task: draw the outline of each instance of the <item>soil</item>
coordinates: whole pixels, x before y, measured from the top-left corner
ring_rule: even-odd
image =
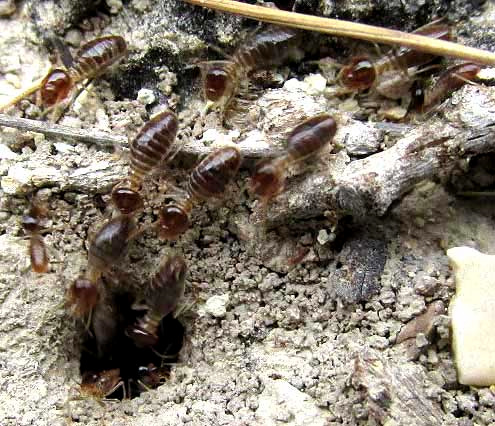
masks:
[[[460,189],[490,189],[493,184],[492,154],[472,159],[442,181],[423,181],[381,216],[355,222],[347,217],[336,224],[330,215],[283,223],[269,229],[255,214],[257,206],[245,189],[252,162],[246,162],[223,200],[198,205],[192,212],[190,229],[175,243],[161,242],[151,228],[133,242],[128,255],[118,268],[119,286],[138,295],[165,255],[181,253],[188,265],[185,299],[178,319],[184,328],[183,346],[165,384],[124,401],[102,401],[80,396],[80,361],[86,335],[84,323],[73,318],[64,306],[66,288],[87,266],[87,240],[109,215],[108,195],[112,187],[127,175],[128,153],[4,128],[0,134],[0,177],[0,389],[0,424],[5,425],[216,425],[486,425],[495,423],[495,394],[488,388],[471,388],[458,384],[450,341],[449,316],[443,309],[426,309],[433,303],[447,307],[456,289],[445,249],[465,244],[490,254],[495,253],[494,207],[483,198],[468,199],[455,195]],[[111,132],[132,138],[147,119],[167,101],[185,122],[204,106],[196,62],[220,57],[212,44],[230,52],[255,29],[254,22],[201,9],[173,0],[42,1],[15,2],[16,9],[0,20],[0,92],[3,101],[44,74],[49,65],[50,39],[61,37],[70,49],[101,34],[122,34],[129,44],[129,57],[94,83],[65,114],[61,124]],[[492,2],[456,1],[321,2],[318,7],[305,0],[296,0],[295,9],[409,30],[444,14],[454,21],[460,42],[495,51],[494,7]],[[302,117],[327,109],[346,117],[360,111],[343,111],[322,94],[279,85],[264,92],[249,113],[265,112],[237,131],[244,136],[256,126],[262,136],[246,143],[266,143],[281,147],[287,130]],[[49,274],[31,273],[26,240],[20,222],[33,195],[50,207],[45,240],[51,259]],[[194,159],[179,155],[164,173],[152,175],[145,185],[146,205],[138,220],[141,226],[151,225],[166,197],[162,189],[165,179],[182,186]],[[197,119],[181,137],[207,145],[212,141],[202,135],[208,129],[227,140],[239,138],[223,128],[215,111]],[[355,48],[374,49],[368,45],[317,36],[313,45],[341,60]],[[393,140],[379,141],[374,127],[363,125],[359,157],[393,145]],[[284,78],[302,80],[319,69],[304,63],[277,70]],[[33,118],[39,117],[39,108],[25,100],[8,114]],[[358,156],[325,153],[323,158],[334,158],[336,167]],[[453,99],[458,103],[476,94],[477,87],[466,87]],[[289,179],[288,192],[292,180],[312,178],[311,169]],[[390,22],[383,22],[383,13],[390,13]],[[408,332],[396,337],[408,323]],[[494,87],[485,87],[492,97]]]

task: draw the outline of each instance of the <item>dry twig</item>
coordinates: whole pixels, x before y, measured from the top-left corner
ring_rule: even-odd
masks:
[[[417,183],[435,176],[448,174],[458,161],[472,156],[495,151],[495,99],[491,93],[491,88],[479,88],[465,87],[464,96],[454,109],[446,114],[449,119],[437,118],[410,131],[396,142],[394,146],[384,151],[350,163],[342,170],[324,170],[291,187],[272,204],[267,213],[268,222],[274,224],[296,219],[315,217],[323,214],[327,211],[336,212],[337,218],[349,214],[357,219],[364,220],[370,216],[383,216],[394,201],[398,200]]]
[[[449,56],[487,65],[495,65],[495,53],[490,52],[442,40],[414,34],[368,25],[333,19],[319,17],[242,3],[237,1],[227,0],[184,0],[187,2],[196,5],[231,13],[266,22],[339,36],[348,37],[378,43],[405,46],[420,51],[428,52],[441,56]]]

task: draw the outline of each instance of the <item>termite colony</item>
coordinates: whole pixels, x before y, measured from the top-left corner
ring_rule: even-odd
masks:
[[[83,356],[81,360],[82,392],[99,397],[134,397],[144,390],[157,387],[168,376],[169,364],[177,360],[182,343],[183,326],[173,317],[177,307],[182,305],[188,266],[180,255],[169,255],[160,261],[156,271],[142,286],[141,294],[122,291],[122,280],[115,271],[125,258],[129,246],[145,232],[153,231],[160,240],[177,240],[190,226],[190,212],[198,202],[224,198],[242,163],[241,151],[233,144],[214,150],[195,165],[189,175],[184,190],[168,182],[162,190],[172,200],[161,207],[153,226],[141,227],[137,219],[146,205],[145,180],[164,163],[171,160],[180,148],[176,140],[179,124],[176,114],[167,108],[151,118],[130,142],[130,162],[128,176],[116,185],[111,194],[113,215],[88,239],[88,259],[86,271],[71,283],[67,291],[68,310],[86,326]],[[401,47],[396,51],[376,58],[361,56],[352,58],[339,71],[336,79],[339,89],[337,96],[377,93],[387,98],[398,99],[409,96],[410,110],[429,111],[454,90],[475,79],[481,67],[471,63],[456,64],[445,69],[431,85],[425,83],[440,66],[441,58]],[[252,72],[279,66],[290,60],[300,60],[303,54],[300,31],[271,27],[258,33],[236,50],[230,59],[200,63],[203,93],[208,105],[219,110],[222,122],[227,119],[231,111],[242,107],[243,96]],[[298,123],[287,135],[287,148],[276,158],[259,161],[247,183],[249,192],[264,207],[283,191],[289,170],[295,165],[314,158],[316,154],[329,147],[337,130],[337,120],[323,111]],[[91,41],[82,47],[69,67],[53,69],[38,83],[3,107],[12,106],[24,97],[37,93],[37,102],[45,108],[54,108],[66,100],[75,85],[84,85],[126,55],[125,40],[117,36],[108,36]],[[30,252],[33,271],[41,273],[49,270],[48,259],[41,235],[43,208],[34,204],[22,224],[30,239]],[[445,40],[451,40],[450,28],[440,21],[418,29],[415,33]]]

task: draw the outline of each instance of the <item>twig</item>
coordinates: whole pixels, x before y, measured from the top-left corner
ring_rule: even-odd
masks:
[[[267,221],[272,225],[293,220],[319,216],[328,211],[334,212],[336,218],[351,214],[356,220],[365,221],[368,217],[384,215],[392,204],[413,188],[418,182],[440,175],[447,176],[458,161],[472,156],[495,151],[495,105],[487,88],[485,93],[479,90],[470,96],[466,96],[448,115],[452,121],[438,118],[413,129],[397,141],[394,146],[384,151],[350,163],[343,169],[332,167],[309,176],[304,180],[288,186],[287,191],[275,199],[266,213]],[[470,117],[469,123],[459,123],[458,117]],[[468,87],[464,90],[469,93],[473,89]]]
[[[417,50],[435,54],[441,56],[449,56],[488,65],[495,65],[495,53],[490,52],[442,40],[414,34],[373,26],[340,20],[319,17],[247,4],[229,0],[183,0],[189,3],[200,6],[231,13],[266,22],[339,36],[348,37],[378,43],[405,46]]]
[[[12,127],[21,130],[41,133],[50,137],[54,137],[106,147],[113,147],[117,146],[127,148],[128,146],[128,141],[126,137],[96,130],[81,129],[40,121],[14,117],[3,114],[0,114],[0,126]],[[274,148],[263,146],[258,147],[254,146],[243,146],[242,141],[238,144],[242,155],[246,158],[264,158],[276,156],[277,152]],[[187,155],[201,156],[209,153],[213,148],[205,146],[200,143],[188,142],[181,146],[180,152]]]

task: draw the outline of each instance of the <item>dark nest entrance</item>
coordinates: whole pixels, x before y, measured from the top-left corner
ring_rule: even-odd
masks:
[[[115,295],[115,302],[112,308],[105,311],[103,321],[95,321],[94,317],[88,332],[85,331],[80,362],[80,371],[82,378],[81,391],[99,397],[113,399],[133,398],[138,396],[143,392],[157,387],[168,378],[171,367],[177,360],[183,342],[184,328],[180,321],[173,317],[173,313],[168,315],[161,320],[158,332],[159,342],[152,347],[138,348],[133,340],[127,336],[126,330],[145,314],[145,311],[132,309],[132,300],[127,294]],[[101,335],[105,337],[103,342]]]

